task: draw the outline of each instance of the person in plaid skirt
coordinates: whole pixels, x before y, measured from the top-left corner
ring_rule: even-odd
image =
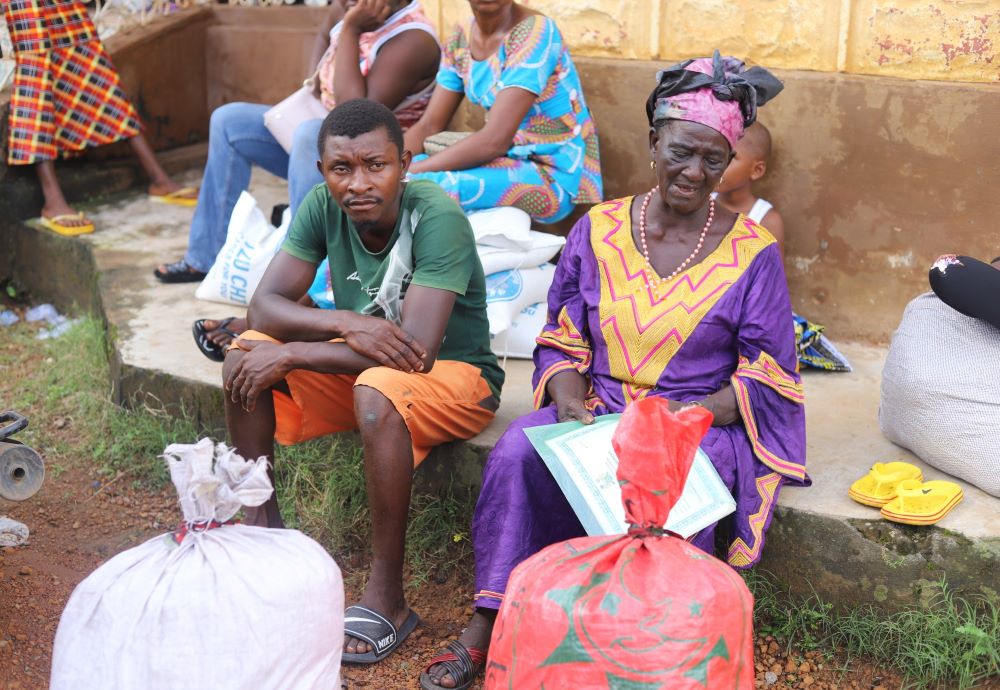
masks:
[[[44,196],[40,222],[46,227],[63,235],[76,235],[94,231],[93,223],[81,212],[76,212],[65,199],[56,176],[54,162],[57,158],[74,156],[86,148],[128,139],[134,153],[150,178],[149,195],[155,200],[192,207],[197,199],[197,189],[180,187],[161,167],[143,134],[138,116],[122,90],[117,73],[82,2],[78,0],[5,0],[4,12],[14,49],[16,64],[9,114],[9,131],[7,159],[9,165],[35,165]]]

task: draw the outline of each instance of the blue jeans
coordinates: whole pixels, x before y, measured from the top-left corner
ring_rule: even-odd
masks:
[[[304,122],[295,130],[292,153],[286,153],[265,126],[263,116],[270,106],[246,103],[230,103],[220,107],[211,114],[208,161],[205,168],[197,205],[190,229],[188,250],[184,258],[188,265],[198,270],[208,272],[225,243],[229,220],[241,192],[248,188],[252,166],[257,165],[271,173],[288,180],[290,209],[293,215],[308,192],[323,179],[317,168],[317,139],[322,120],[317,119]]]

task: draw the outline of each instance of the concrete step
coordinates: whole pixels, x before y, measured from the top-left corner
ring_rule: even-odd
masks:
[[[763,566],[803,593],[814,591],[837,604],[871,603],[892,609],[927,599],[942,576],[958,591],[991,594],[1000,590],[1000,500],[962,482],[966,499],[934,527],[906,527],[881,520],[877,511],[849,500],[846,489],[876,461],[907,460],[921,466],[928,477],[938,478],[944,475],[884,439],[877,423],[880,373],[886,349],[865,344],[837,343],[856,369],[850,374],[804,371],[807,401],[808,469],[814,485],[806,489],[787,487],[780,494],[777,512],[770,528]],[[123,402],[149,395],[168,405],[181,406],[208,431],[223,428],[220,367],[199,354],[191,338],[191,322],[199,317],[222,317],[243,312],[229,305],[205,303],[194,298],[195,285],[160,285],[151,272],[157,264],[183,256],[192,210],[150,203],[144,194],[131,193],[87,209],[99,229],[92,235],[75,240],[58,237],[29,225],[11,225],[0,242],[3,253],[17,258],[6,274],[65,309],[73,302],[104,315],[113,336],[115,389]],[[531,362],[509,360],[502,404],[495,422],[477,438],[438,449],[418,471],[418,482],[426,488],[450,484],[477,490],[482,462],[510,421],[531,410]],[[251,189],[263,210],[287,199],[283,180],[256,171]],[[190,173],[184,181],[197,184],[197,173]]]

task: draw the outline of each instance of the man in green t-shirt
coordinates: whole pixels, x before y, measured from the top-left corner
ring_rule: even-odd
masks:
[[[489,347],[485,283],[471,228],[461,208],[432,182],[404,180],[411,158],[393,113],[380,103],[359,98],[337,106],[324,121],[319,134],[320,170],[326,182],[311,191],[296,214],[287,238],[257,287],[247,315],[252,330],[242,334],[227,355],[223,369],[228,433],[241,456],[273,458],[273,441],[288,445],[337,431],[359,429],[363,442],[367,493],[373,528],[373,570],[360,603],[346,610],[344,662],[374,663],[393,651],[419,621],[405,601],[402,584],[405,533],[413,470],[436,444],[477,435],[493,419],[504,375]],[[297,300],[311,284],[317,265],[328,256],[336,310],[303,307]],[[247,513],[248,524],[282,527],[276,496],[266,504]]]

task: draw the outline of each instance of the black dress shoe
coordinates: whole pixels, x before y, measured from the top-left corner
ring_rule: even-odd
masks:
[[[205,278],[207,274],[191,267],[183,259],[172,263],[165,264],[163,272],[158,268],[154,270],[155,277],[164,283],[173,283],[200,282]]]

